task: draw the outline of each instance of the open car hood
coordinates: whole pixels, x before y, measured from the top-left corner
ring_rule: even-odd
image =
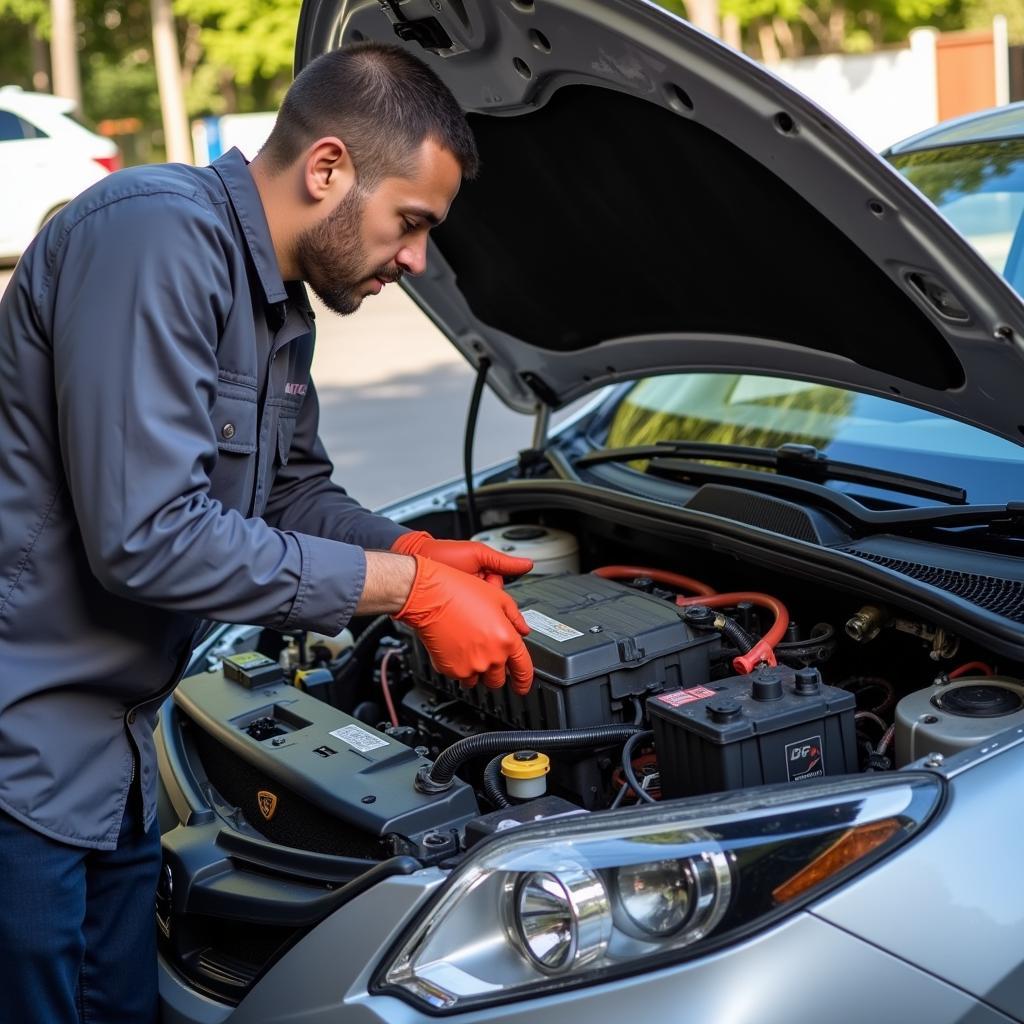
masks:
[[[469,114],[483,161],[478,180],[465,183],[446,223],[433,233],[426,274],[402,284],[474,366],[489,358],[488,382],[507,405],[527,413],[542,403],[556,408],[601,385],[651,374],[689,370],[763,373],[809,380],[901,399],[1021,442],[1024,377],[1024,303],[912,185],[820,108],[750,60],[645,0],[304,0],[297,42],[297,69],[332,47],[363,38],[402,42],[438,72]]]

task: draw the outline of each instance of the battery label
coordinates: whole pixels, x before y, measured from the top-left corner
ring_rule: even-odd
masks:
[[[699,686],[693,688],[676,691],[655,698],[660,702],[674,708],[696,701],[715,696],[717,692],[706,687]]]
[[[558,621],[534,609],[527,609],[522,612],[523,617],[531,628],[559,642],[564,642],[584,635],[582,632],[564,623]]]
[[[350,725],[330,732],[331,735],[347,743],[359,751],[364,752],[389,745],[387,740],[355,725]]]
[[[820,735],[816,735],[785,745],[785,751],[787,774],[789,781],[799,781],[824,775],[823,760],[823,745]]]

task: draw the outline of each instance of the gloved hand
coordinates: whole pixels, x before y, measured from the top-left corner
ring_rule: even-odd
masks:
[[[463,572],[478,576],[487,582],[501,586],[503,576],[520,576],[533,569],[533,562],[529,559],[507,556],[479,542],[468,541],[438,540],[425,531],[403,533],[390,548],[392,552],[405,555],[419,554]]]
[[[530,631],[515,602],[508,594],[474,576],[416,554],[416,575],[406,603],[395,618],[408,624],[416,630],[438,672],[461,681],[464,686],[474,686],[481,676],[487,686],[497,688],[505,684],[507,669],[514,692],[523,695],[529,691],[533,678],[533,665],[521,637]]]

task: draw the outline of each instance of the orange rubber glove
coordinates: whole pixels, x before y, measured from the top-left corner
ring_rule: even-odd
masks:
[[[395,553],[406,555],[421,555],[466,573],[478,576],[487,582],[499,586],[503,584],[502,576],[522,576],[533,568],[533,562],[528,559],[505,555],[481,543],[471,541],[437,540],[424,530],[403,534],[395,541],[390,550]]]
[[[395,618],[408,624],[416,630],[438,672],[459,680],[465,688],[474,686],[481,677],[487,686],[497,688],[505,685],[507,672],[514,691],[521,695],[529,692],[533,679],[533,665],[522,639],[530,631],[515,602],[508,594],[476,577],[416,554],[416,575],[406,603]]]

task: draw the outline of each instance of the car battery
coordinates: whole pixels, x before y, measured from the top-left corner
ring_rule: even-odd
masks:
[[[646,702],[653,729],[662,791],[666,797],[691,796],[774,783],[797,782],[824,776],[856,772],[858,765],[855,736],[855,699],[852,693],[823,684],[816,668],[763,667],[751,673],[659,695]]]
[[[532,631],[524,640],[536,672],[530,692],[520,697],[508,686],[495,689],[480,685],[468,690],[433,670],[425,649],[410,635],[410,655],[414,674],[421,682],[451,698],[457,698],[510,728],[543,730],[580,728],[634,722],[640,698],[707,681],[722,649],[719,634],[698,633],[682,620],[679,608],[669,601],[592,574],[525,577],[506,589],[516,601]]]

